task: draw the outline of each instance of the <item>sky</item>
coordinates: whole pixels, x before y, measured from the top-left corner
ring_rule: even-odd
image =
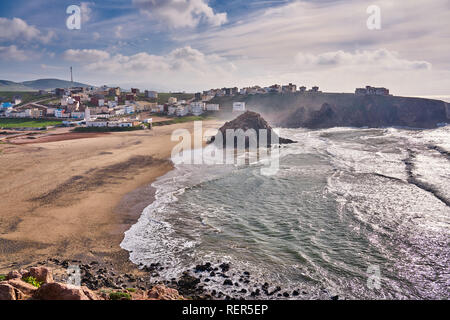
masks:
[[[309,87],[317,85],[324,91],[337,92],[353,92],[356,88],[368,85],[388,87],[394,95],[450,95],[450,0],[444,0],[252,0],[116,0],[79,2],[72,0],[1,0],[0,5],[0,80],[24,81],[42,78],[70,79],[69,67],[73,65],[75,81],[98,86],[104,85],[164,91],[199,91],[214,88],[295,83]],[[71,4],[80,7],[81,29],[67,29],[66,22],[70,15],[65,12]],[[366,22],[373,22],[373,6],[379,9],[379,28],[369,28]]]

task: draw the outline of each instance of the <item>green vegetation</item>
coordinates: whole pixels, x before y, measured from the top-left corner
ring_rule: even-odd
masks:
[[[102,132],[118,132],[133,131],[142,130],[144,129],[140,126],[137,126],[133,127],[77,127],[72,130],[75,132],[81,133]]]
[[[32,285],[38,288],[42,285],[42,282],[37,281],[37,279],[31,276],[23,278],[22,279],[23,281]]]
[[[136,292],[136,289],[134,288],[128,288],[126,289],[128,292],[132,292],[132,293]]]
[[[131,295],[129,293],[119,292],[111,292],[109,295],[110,300],[131,300]]]
[[[175,124],[188,122],[199,121],[208,120],[212,118],[209,116],[187,116],[185,117],[177,117],[170,120],[162,121],[153,123],[153,126],[162,126]]]
[[[31,102],[40,101],[41,101],[41,103],[47,102],[46,101],[55,99],[55,96],[51,94],[44,95],[40,95],[38,92],[34,92],[26,91],[28,92],[6,91],[0,91],[0,98],[3,98],[2,102],[12,102],[13,97],[17,96],[21,97],[22,103],[18,105],[20,106]]]
[[[54,126],[61,125],[63,121],[55,120],[34,119],[24,118],[6,118],[4,119],[0,119],[0,128],[6,129],[21,128],[45,128],[50,126]]]
[[[2,281],[6,280],[6,276],[4,275],[0,275],[0,281]]]

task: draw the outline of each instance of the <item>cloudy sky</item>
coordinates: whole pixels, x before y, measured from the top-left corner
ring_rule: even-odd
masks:
[[[174,91],[190,91],[205,90],[213,87],[261,85],[292,82],[308,86],[319,85],[324,91],[351,92],[357,87],[368,85],[385,86],[397,95],[450,95],[450,0],[440,0],[247,0],[114,0],[77,2],[72,0],[1,0],[0,5],[0,79],[22,81],[43,78],[69,79],[69,67],[73,66],[76,81],[97,85],[112,85]],[[69,15],[65,12],[69,5],[78,5],[81,9],[81,30],[69,30],[65,24]],[[381,30],[369,30],[367,24],[370,14],[366,10],[374,4],[381,9]]]

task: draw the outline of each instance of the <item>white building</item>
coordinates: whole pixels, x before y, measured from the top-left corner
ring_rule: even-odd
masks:
[[[85,117],[85,112],[84,112],[75,111],[71,113],[71,117],[77,119],[84,119]]]
[[[185,116],[187,115],[189,110],[188,109],[187,107],[183,106],[178,106],[176,110],[176,115],[180,117]]]
[[[101,107],[105,105],[105,100],[103,99],[99,99],[98,102],[98,106]]]
[[[83,120],[87,121],[90,121],[91,117],[90,111],[89,107],[86,107],[85,112],[85,119]]]
[[[86,124],[87,127],[106,127],[108,126],[108,122],[103,120],[96,120],[92,121],[87,121]]]
[[[126,105],[124,109],[125,114],[133,114],[135,111],[135,107],[131,105]]]
[[[54,112],[54,116],[57,118],[62,118],[64,113],[64,110],[62,109],[56,109]]]
[[[125,110],[124,108],[120,108],[120,109],[115,110],[115,115],[125,115]]]
[[[246,106],[245,102],[234,102],[233,105],[233,112],[245,112],[246,108]]]
[[[220,105],[218,104],[207,104],[206,106],[206,110],[209,111],[219,111],[220,109]]]

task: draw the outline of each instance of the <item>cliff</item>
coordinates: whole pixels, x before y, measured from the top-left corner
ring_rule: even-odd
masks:
[[[247,109],[260,113],[266,119],[275,126],[291,128],[304,127],[308,128],[351,127],[377,127],[400,126],[419,128],[435,128],[440,123],[444,123],[449,121],[448,117],[450,108],[448,104],[442,101],[429,99],[389,96],[360,96],[344,93],[294,93],[290,94],[276,94],[240,96],[215,98],[211,103],[219,103],[226,112],[232,108],[232,103],[236,101],[246,102]]]

